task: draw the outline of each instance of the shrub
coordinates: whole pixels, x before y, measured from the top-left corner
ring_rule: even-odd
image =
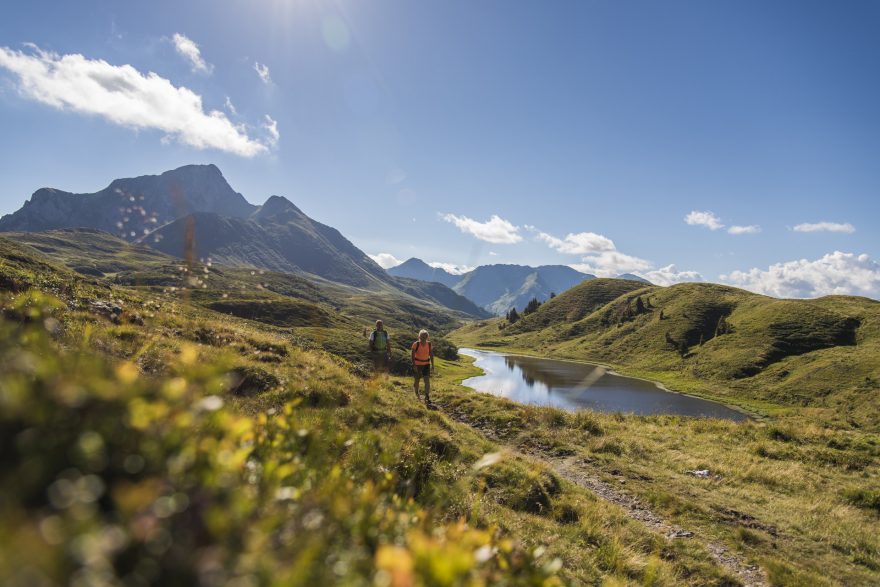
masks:
[[[240,396],[251,396],[263,393],[277,387],[280,383],[277,377],[261,368],[252,366],[241,366],[233,369],[231,372],[232,379],[230,387],[230,392],[235,395]]]
[[[487,487],[492,489],[498,502],[515,510],[531,513],[547,515],[551,512],[552,498],[561,491],[561,484],[557,476],[550,472],[542,470],[529,470],[525,464],[518,462],[503,462],[489,468],[484,474]]]
[[[861,508],[870,509],[880,512],[880,490],[871,490],[860,488],[851,488],[844,491],[843,496],[846,501],[851,504]]]

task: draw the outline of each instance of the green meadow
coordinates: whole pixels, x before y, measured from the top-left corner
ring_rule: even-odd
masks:
[[[766,584],[871,585],[880,580],[877,401],[876,304],[852,297],[787,303],[726,288],[697,286],[653,287],[611,280],[563,293],[514,325],[500,319],[469,322],[455,312],[399,294],[383,295],[283,274],[187,264],[120,242],[57,234],[52,237],[0,239],[0,436],[4,450],[0,468],[0,576],[9,585],[61,584],[406,585],[715,585]],[[578,413],[520,405],[463,387],[459,381],[478,373],[466,358],[456,359],[455,344],[604,362],[624,372],[659,379],[670,387],[739,405],[757,416],[745,423],[667,416]],[[416,400],[401,347],[423,326],[439,334],[433,411]],[[377,315],[385,319],[396,345],[391,374],[373,374],[366,363],[364,330]],[[663,525],[633,517],[630,497]],[[686,530],[686,536],[668,536],[666,526]],[[705,480],[685,471],[710,469]]]

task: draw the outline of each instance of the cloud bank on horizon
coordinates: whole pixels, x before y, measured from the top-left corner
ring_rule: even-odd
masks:
[[[145,74],[130,65],[117,66],[100,59],[89,59],[79,54],[58,55],[28,43],[29,53],[0,46],[0,67],[17,75],[17,88],[21,96],[54,108],[98,116],[114,124],[138,130],[155,130],[165,133],[166,138],[197,149],[214,149],[245,157],[252,157],[266,153],[277,144],[279,136],[277,124],[267,116],[263,127],[268,137],[263,139],[251,137],[245,125],[235,124],[223,112],[216,110],[205,111],[201,96],[188,88],[175,86],[171,81],[152,72]],[[189,58],[194,67],[206,67],[196,45],[184,37],[180,43],[175,42],[179,52]]]
[[[810,298],[828,295],[859,295],[880,299],[880,263],[872,259],[866,254],[855,254],[836,251],[813,261],[804,259],[774,264],[765,270],[754,268],[747,271],[734,271],[721,277],[721,281],[755,292],[782,298]]]

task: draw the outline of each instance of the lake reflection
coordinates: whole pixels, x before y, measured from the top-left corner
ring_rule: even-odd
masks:
[[[603,412],[620,412],[644,415],[669,414],[722,418],[737,421],[748,419],[744,414],[718,403],[664,390],[651,382],[604,372],[604,368],[594,365],[463,348],[459,353],[476,358],[475,365],[484,371],[483,375],[466,379],[463,384],[480,391],[507,398],[521,403],[553,406],[573,411],[587,409]]]

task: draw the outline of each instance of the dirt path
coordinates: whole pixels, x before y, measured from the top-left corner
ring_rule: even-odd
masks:
[[[702,538],[694,532],[682,528],[666,520],[634,496],[614,485],[602,480],[597,469],[581,459],[574,457],[559,458],[540,451],[532,451],[525,453],[508,444],[489,427],[470,421],[466,415],[441,405],[441,409],[452,418],[475,429],[494,442],[501,444],[512,451],[542,462],[551,468],[561,477],[622,508],[627,516],[642,523],[652,530],[663,535],[669,540],[682,539],[697,540],[703,545],[717,563],[739,579],[745,587],[764,587],[768,585],[766,575],[760,567],[752,565],[724,545]]]

